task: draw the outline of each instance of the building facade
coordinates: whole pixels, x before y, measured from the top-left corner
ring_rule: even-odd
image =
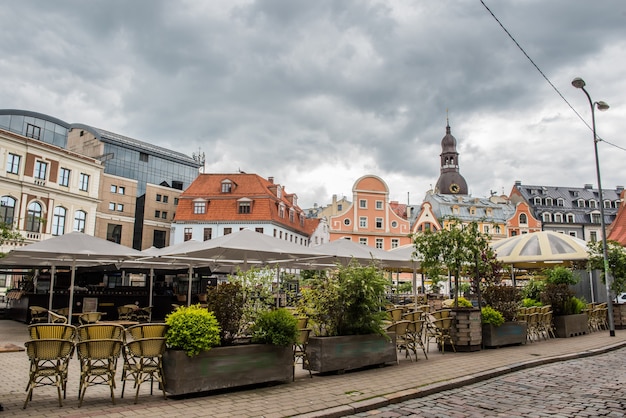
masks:
[[[379,249],[388,250],[411,243],[409,221],[396,213],[389,200],[389,190],[387,184],[379,177],[372,175],[365,175],[356,181],[352,189],[353,196],[352,203],[341,213],[330,217],[329,224],[330,240],[347,239]]]
[[[180,196],[172,228],[171,245],[193,239],[199,241],[204,241],[232,233],[242,229],[251,229],[298,245],[309,246],[312,232],[320,224],[319,220],[307,219],[305,212],[298,206],[297,197],[294,193],[287,193],[282,185],[275,183],[272,177],[264,179],[257,174],[237,173],[211,174],[200,174],[196,179]]]

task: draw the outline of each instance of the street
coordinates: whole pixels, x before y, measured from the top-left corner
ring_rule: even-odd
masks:
[[[626,417],[626,349],[620,349],[606,354],[551,364],[528,369],[460,388],[353,415],[357,417],[452,417],[457,418],[478,417]]]

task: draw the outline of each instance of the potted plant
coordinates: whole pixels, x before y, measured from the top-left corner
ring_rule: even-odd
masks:
[[[381,270],[374,265],[362,266],[354,261],[345,266],[338,265],[329,275],[321,275],[311,280],[307,287],[302,289],[302,296],[298,308],[309,316],[315,334],[308,339],[307,351],[309,363],[307,367],[311,370],[321,372],[342,371],[393,362],[397,362],[395,335],[385,333],[382,322],[386,319],[385,304],[385,291],[388,283]]]
[[[540,296],[541,302],[545,305],[550,305],[553,312],[553,323],[556,336],[560,338],[571,337],[579,335],[585,335],[588,331],[588,318],[586,314],[582,312],[586,305],[584,301],[574,296],[574,291],[570,289],[570,285],[576,284],[578,280],[571,269],[561,266],[555,266],[554,268],[543,270],[546,277],[545,284]]]
[[[182,351],[180,345],[170,343],[163,360],[166,392],[173,396],[279,381],[290,381],[293,377],[293,357],[292,344],[295,340],[297,329],[296,318],[284,309],[271,311],[274,307],[259,299],[259,294],[264,292],[257,285],[263,287],[259,280],[249,278],[243,281],[242,276],[266,275],[261,270],[230,277],[231,281],[208,290],[207,303],[208,309],[199,305],[178,308],[165,319],[169,326],[168,341],[184,340],[193,350]],[[208,336],[189,331],[185,324],[193,323],[192,329],[196,328],[210,330],[210,344],[199,344]],[[211,327],[204,323],[210,321]]]

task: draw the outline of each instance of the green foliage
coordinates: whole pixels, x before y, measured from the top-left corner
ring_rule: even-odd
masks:
[[[523,298],[522,301],[522,307],[530,307],[543,306],[543,304],[539,301],[535,299],[531,298]]]
[[[302,295],[300,311],[306,312],[316,326],[317,335],[337,336],[342,335],[383,334],[381,325],[386,316],[384,309],[385,303],[385,292],[387,281],[382,272],[374,265],[364,267],[353,261],[347,266],[338,265],[334,271],[328,276],[321,276],[312,280],[309,288],[302,289]]]
[[[0,221],[0,245],[11,242],[16,243],[20,243],[24,241],[24,237],[17,231],[13,230],[12,226],[4,222]],[[2,257],[4,253],[0,253],[0,257]]]
[[[495,326],[501,326],[505,321],[505,319],[501,312],[488,305],[481,308],[481,322],[484,324],[491,324]]]
[[[563,315],[580,314],[586,307],[586,302],[583,300],[576,297],[572,297],[565,301],[563,308]]]
[[[213,313],[220,327],[220,339],[223,345],[231,345],[238,334],[243,314],[243,308],[244,296],[243,289],[240,283],[221,283],[216,286],[211,286],[207,287],[207,309]]]
[[[542,280],[530,279],[526,284],[521,290],[521,294],[523,298],[534,299],[536,300],[540,298],[541,293],[545,286],[545,282]]]
[[[574,296],[574,292],[570,289],[568,284],[562,283],[556,284],[547,282],[541,294],[541,302],[545,305],[551,305],[554,315],[566,315],[566,304]]]
[[[218,323],[214,315],[206,309],[196,305],[192,305],[188,307],[182,306],[166,316],[165,322],[169,325],[166,335],[166,343],[170,348],[184,350],[189,357],[192,357],[215,346],[219,345],[220,341],[220,331]]]
[[[618,242],[609,240],[607,244],[608,267],[611,275],[611,290],[616,294],[626,292],[626,250]],[[605,280],[605,276],[603,249],[602,241],[596,242],[589,242],[588,246],[590,258],[589,261],[589,268],[601,271],[603,281]]]
[[[463,297],[458,297],[457,300],[457,307],[466,308],[473,308],[473,304],[470,301]],[[452,299],[448,299],[443,301],[442,305],[447,308],[449,307],[453,307],[456,300]]]
[[[412,291],[412,283],[408,282],[402,282],[398,284],[397,288],[397,292],[400,293],[411,293]]]
[[[518,308],[520,307],[522,297],[520,291],[516,288],[512,286],[494,285],[488,285],[483,291],[482,295],[486,305],[490,306],[502,314],[506,321],[513,321],[516,316]]]
[[[260,315],[252,327],[252,342],[285,346],[295,343],[298,335],[297,318],[284,308],[274,310],[265,312]]]
[[[552,268],[544,270],[544,273],[546,277],[546,284],[558,284],[573,285],[578,282],[578,278],[576,277],[571,269],[561,266],[556,266]]]

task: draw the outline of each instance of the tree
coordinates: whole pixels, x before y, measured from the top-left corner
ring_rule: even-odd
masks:
[[[484,278],[490,280],[498,280],[501,269],[489,244],[489,235],[481,232],[476,221],[464,225],[459,219],[451,218],[447,229],[434,232],[428,231],[414,236],[413,241],[416,248],[416,257],[421,263],[423,269],[430,278],[439,277],[447,271],[454,276],[455,284],[455,307],[458,303],[459,278],[462,274],[470,277],[473,291],[480,292],[479,283]]]
[[[611,289],[614,294],[619,294],[626,291],[626,251],[617,241],[607,241],[608,266],[612,277]],[[602,271],[601,276],[604,283],[605,281],[604,272],[605,274],[604,263],[603,246],[601,241],[588,243],[589,259],[589,269],[596,269]]]
[[[18,232],[12,229],[11,225],[7,224],[3,222],[0,222],[0,246],[4,245],[4,244],[13,242],[16,243],[21,243],[24,239],[22,235]],[[0,253],[0,257],[3,257],[5,255],[2,253]]]

